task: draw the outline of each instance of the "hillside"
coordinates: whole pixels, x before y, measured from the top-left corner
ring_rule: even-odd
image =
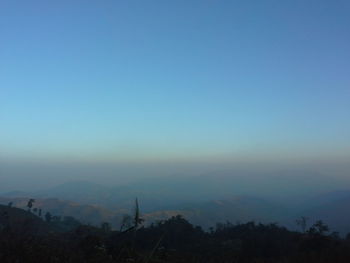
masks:
[[[137,223],[127,230],[122,232],[112,230],[106,225],[99,227],[77,224],[66,232],[50,230],[55,222],[46,223],[28,212],[15,208],[0,206],[1,223],[0,234],[0,262],[8,263],[19,262],[32,263],[63,262],[67,263],[76,262],[94,263],[98,262],[111,263],[133,262],[146,263],[204,263],[230,262],[251,263],[255,262],[274,263],[278,262],[293,263],[348,263],[350,258],[350,242],[335,235],[329,235],[325,230],[327,226],[320,222],[314,225],[304,233],[298,233],[272,223],[260,224],[249,222],[242,224],[225,223],[214,226],[209,232],[205,232],[199,227],[191,224],[179,215],[149,226],[142,227]],[[22,231],[27,229],[38,230],[41,234],[34,231]],[[3,215],[9,213],[8,217]]]
[[[99,206],[93,205],[85,205],[70,201],[60,200],[56,198],[50,198],[44,199],[35,199],[34,207],[38,209],[42,209],[43,216],[46,212],[50,212],[52,215],[61,216],[59,217],[71,216],[86,224],[100,225],[102,221],[103,222],[109,222],[113,225],[119,225],[123,211],[113,211]],[[18,197],[16,198],[0,197],[0,204],[8,204],[9,202],[13,202],[13,206],[23,209],[26,209],[29,197]]]
[[[187,203],[206,202],[214,200],[227,200],[233,197],[240,196],[253,196],[276,203],[292,205],[302,209],[305,201],[323,193],[327,191],[335,191],[341,188],[350,187],[346,181],[336,181],[331,177],[310,171],[304,170],[292,170],[273,172],[251,172],[238,170],[226,173],[225,172],[196,176],[169,176],[140,179],[135,182],[122,185],[118,185],[114,183],[103,185],[98,184],[87,181],[73,181],[38,191],[24,193],[18,192],[5,193],[1,196],[17,197],[50,198],[73,201],[81,204],[102,206],[112,210],[127,209],[131,207],[136,196],[142,201],[143,212],[150,212],[169,209],[169,207],[182,205]]]
[[[10,227],[14,232],[23,234],[24,235],[44,235],[54,230],[45,222],[40,218],[32,213],[19,208],[11,207],[3,205],[0,205],[0,228]]]
[[[207,228],[214,225],[218,222],[241,222],[254,221],[261,222],[278,221],[282,216],[284,208],[261,199],[241,196],[241,197],[232,198],[227,200],[220,200],[205,202],[189,203],[176,206],[169,206],[169,209],[162,209],[150,212],[143,212],[143,200],[140,200],[141,210],[143,218],[146,219],[146,224],[166,219],[179,214],[183,216],[192,223]],[[39,209],[42,209],[43,213],[50,212],[51,214],[63,217],[66,216],[72,216],[84,223],[89,223],[95,225],[99,225],[103,222],[108,222],[117,229],[120,226],[123,215],[132,213],[133,209],[133,200],[130,200],[130,205],[129,209],[113,210],[96,205],[85,205],[74,202],[62,200],[55,198],[50,198],[46,199],[36,199],[34,206]],[[6,204],[12,201],[14,206],[25,209],[29,198],[21,197],[14,198],[0,197],[0,204]]]
[[[150,181],[122,186],[104,186],[88,182],[69,182],[50,189],[39,191],[34,193],[14,192],[5,193],[0,199],[2,205],[12,201],[16,207],[25,208],[29,198],[36,198],[35,207],[59,216],[72,216],[84,223],[98,225],[102,222],[110,222],[115,229],[119,228],[124,215],[132,213],[135,197],[138,197],[142,213],[147,223],[163,220],[175,215],[180,214],[192,223],[207,228],[219,222],[245,222],[253,220],[257,222],[277,222],[292,229],[296,229],[295,219],[307,215],[310,224],[320,219],[326,221],[334,230],[345,234],[350,232],[346,222],[350,221],[350,216],[346,212],[350,202],[350,194],[348,190],[320,192],[316,195],[311,195],[307,198],[298,198],[293,202],[286,201],[279,198],[262,198],[257,196],[239,195],[228,194],[235,178],[228,177],[221,180],[225,183],[224,190],[218,194],[213,194],[220,187],[219,180],[210,176],[204,176],[203,182],[194,176],[186,186],[182,177],[171,180],[172,184],[168,183],[164,180]],[[298,182],[303,179],[293,179],[287,177],[285,184]],[[196,194],[193,194],[191,184],[196,186]],[[216,198],[221,195],[224,198]],[[258,186],[262,188],[267,186]]]
[[[188,220],[195,225],[199,225],[207,229],[219,222],[246,222],[250,221],[263,222],[281,222],[285,218],[287,209],[283,207],[264,200],[262,199],[244,196],[237,196],[237,197],[224,200],[217,200],[206,202],[191,203],[177,206],[177,209],[169,210],[162,210],[146,214],[145,217],[154,220],[166,219],[177,214],[181,214]]]

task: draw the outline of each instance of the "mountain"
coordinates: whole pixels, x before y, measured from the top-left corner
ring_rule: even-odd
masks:
[[[37,216],[29,212],[22,209],[7,206],[3,205],[0,205],[0,228],[2,229],[9,225],[11,230],[22,235],[43,235],[53,231],[46,222],[45,222]]]
[[[327,190],[335,190],[345,186],[345,182],[341,183],[336,181],[329,177],[316,173],[305,171],[283,171],[272,173],[260,174],[243,171],[235,171],[237,172],[208,174],[200,176],[170,176],[150,178],[146,178],[133,183],[122,185],[101,185],[84,181],[78,181],[70,182],[48,189],[32,193],[29,195],[39,198],[58,198],[64,200],[73,200],[82,204],[97,205],[113,209],[127,209],[133,204],[133,200],[137,197],[142,200],[143,210],[146,212],[150,212],[167,209],[169,206],[180,205],[184,203],[203,202],[207,202],[211,200],[225,200],[237,196],[255,196],[272,202],[294,206],[298,209],[305,204],[305,201]]]
[[[165,219],[178,214],[182,214],[192,223],[208,227],[227,220],[233,222],[239,221],[244,222],[252,220],[265,222],[270,221],[277,222],[296,230],[295,220],[301,216],[307,216],[315,220],[321,219],[330,225],[333,230],[340,231],[347,231],[346,223],[336,218],[331,218],[329,214],[341,215],[346,209],[350,194],[348,190],[326,192],[315,181],[314,175],[307,178],[300,176],[293,177],[290,173],[273,176],[274,185],[270,185],[263,177],[253,179],[247,175],[236,176],[222,175],[216,177],[211,175],[192,177],[169,177],[149,179],[122,186],[106,186],[84,181],[69,182],[52,188],[33,193],[13,192],[5,194],[6,199],[0,202],[6,204],[11,200],[18,198],[14,203],[19,207],[25,207],[29,197],[37,199],[36,206],[57,215],[75,217],[82,222],[97,225],[104,221],[111,222],[114,227],[119,227],[123,215],[132,213],[135,197],[139,199],[141,210],[148,222]],[[302,194],[291,193],[299,183],[304,183]],[[329,183],[329,178],[320,176],[317,180],[323,184]],[[267,195],[269,189],[274,189],[273,194]],[[282,192],[286,192],[287,198],[283,198]],[[253,193],[249,195],[243,194],[248,192]]]
[[[104,208],[100,206],[80,204],[75,202],[60,200],[56,198],[48,198],[46,199],[35,199],[33,206],[33,208],[42,209],[42,216],[44,216],[46,212],[50,212],[52,215],[57,216],[63,217],[67,216],[71,216],[77,219],[81,222],[87,224],[99,225],[103,222],[109,222],[116,226],[119,226],[121,219],[122,215],[127,212],[122,210],[115,211]],[[27,205],[29,198],[19,197],[21,198],[16,198],[0,197],[0,204],[7,204],[12,201],[14,207],[23,209],[27,209]]]
[[[223,223],[219,224],[208,232],[204,232],[201,228],[193,225],[181,216],[175,216],[154,225],[130,229],[122,232],[112,230],[106,224],[101,227],[96,227],[89,225],[83,225],[72,218],[68,220],[60,220],[52,218],[49,222],[45,222],[30,212],[7,206],[0,205],[0,256],[1,262],[68,262],[104,262],[108,263],[121,262],[142,262],[146,263],[167,262],[179,263],[184,262],[234,262],[259,262],[273,263],[278,262],[335,262],[344,263],[350,260],[350,244],[349,239],[343,239],[335,235],[327,235],[319,229],[308,233],[295,232],[273,223],[262,223],[249,222],[238,224]],[[230,207],[232,201],[244,205],[255,204],[257,200],[253,200],[249,198],[237,198],[226,204]],[[226,206],[225,202],[212,202],[213,206]]]
[[[307,209],[296,211],[286,206],[259,198],[246,196],[238,196],[226,199],[170,205],[162,209],[154,210],[150,212],[143,209],[143,199],[139,200],[142,217],[146,219],[145,224],[147,225],[155,221],[164,220],[177,215],[182,215],[193,224],[202,226],[206,229],[216,225],[216,223],[229,221],[233,223],[253,221],[258,222],[275,222],[287,226],[292,229],[296,229],[295,219],[301,216],[305,216],[309,218],[309,226],[317,220],[322,220],[330,227],[332,231],[338,231],[344,234],[350,232],[349,221],[350,223],[350,197],[341,198],[334,201],[331,197],[344,196],[344,193],[329,193],[321,197],[322,196],[314,197],[323,205],[314,206],[309,205]],[[114,209],[106,208],[100,205],[88,205],[70,201],[53,198],[37,198],[33,206],[43,210],[43,215],[47,212],[61,217],[72,216],[83,223],[95,225],[99,225],[103,222],[109,222],[116,230],[120,227],[122,219],[124,215],[133,213],[134,204],[134,200],[130,200],[130,206],[124,209]],[[29,198],[19,197],[15,198],[4,197],[0,197],[0,204],[7,204],[12,201],[14,206],[25,209]],[[327,195],[331,199],[326,199]]]
[[[281,222],[286,215],[287,209],[284,207],[259,198],[244,196],[238,196],[233,198],[225,200],[218,200],[206,202],[194,203],[187,204],[171,210],[162,210],[147,214],[144,216],[152,218],[152,220],[163,220],[168,218],[177,214],[181,214],[188,220],[195,225],[199,225],[207,229],[207,228],[211,227],[220,222],[224,223],[228,221],[233,223],[240,222],[256,221],[257,222]]]
[[[50,198],[50,197],[63,199],[64,200],[73,200],[80,203],[92,205],[95,204],[104,204],[104,201],[111,198],[112,190],[110,187],[104,186],[97,184],[85,181],[74,181],[72,182],[68,182],[49,189],[44,190],[35,192],[36,196],[44,198]]]
[[[143,211],[142,200],[140,200],[140,205],[142,216],[146,221],[146,225],[159,220],[164,220],[179,214],[182,215],[192,223],[207,228],[214,226],[218,222],[224,222],[228,221],[233,222],[241,221],[239,222],[255,221],[260,222],[279,221],[286,210],[282,207],[261,199],[249,197],[240,196],[226,200],[220,200],[204,202],[190,203],[179,205],[173,205],[168,207],[168,209],[162,209],[150,212]],[[113,210],[96,205],[90,205],[80,204],[76,202],[61,200],[54,198],[50,198],[44,199],[40,198],[35,200],[34,207],[43,210],[43,214],[49,212],[53,215],[62,216],[72,216],[84,223],[89,223],[95,225],[99,225],[103,222],[110,222],[115,228],[119,228],[123,215],[132,213],[134,203],[127,209]],[[0,203],[6,204],[12,201],[14,206],[25,209],[29,198],[16,198],[0,197]]]

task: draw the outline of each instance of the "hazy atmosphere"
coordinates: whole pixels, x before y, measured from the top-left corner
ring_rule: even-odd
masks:
[[[61,216],[72,216],[86,224],[97,226],[102,222],[109,222],[113,230],[118,229],[124,215],[133,209],[135,198],[137,215],[140,208],[146,226],[178,214],[205,230],[219,222],[277,222],[294,232],[298,227],[294,220],[305,215],[311,224],[316,220],[324,220],[330,228],[344,236],[350,232],[350,214],[348,210],[350,201],[350,0],[230,1],[193,0],[105,1],[66,0],[56,1],[36,0],[32,1],[2,0],[0,4],[0,204],[31,209],[33,202],[39,208]]]

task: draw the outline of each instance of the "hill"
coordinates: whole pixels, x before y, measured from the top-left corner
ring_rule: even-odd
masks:
[[[28,193],[26,196],[31,196],[37,198],[58,198],[62,200],[72,200],[81,204],[97,205],[114,210],[130,208],[136,195],[143,202],[143,212],[150,212],[168,209],[171,206],[181,205],[185,203],[206,202],[213,200],[224,200],[239,196],[252,196],[273,202],[283,204],[287,204],[296,207],[300,207],[304,205],[306,199],[310,199],[326,191],[334,191],[349,184],[346,182],[335,181],[333,178],[317,173],[304,170],[271,172],[263,172],[257,173],[238,170],[227,173],[216,173],[199,176],[171,176],[148,178],[141,179],[135,182],[122,185],[114,185],[113,183],[105,185],[101,185],[85,181],[75,181],[69,182],[47,189]],[[23,192],[19,193],[13,192],[1,196],[23,197]]]
[[[248,179],[243,180],[240,185],[243,189],[237,190],[237,186],[232,187],[237,178],[222,176],[218,179],[211,176],[193,177],[188,181],[183,178],[174,178],[169,182],[167,178],[157,180],[145,181],[122,186],[105,186],[83,181],[77,182],[69,182],[50,189],[39,191],[35,193],[11,192],[0,198],[0,203],[4,204],[13,201],[16,206],[25,208],[27,201],[30,197],[35,197],[37,207],[56,215],[65,216],[72,216],[84,223],[98,225],[102,222],[110,222],[115,229],[120,226],[123,215],[128,214],[133,210],[135,196],[139,199],[142,212],[148,223],[165,219],[178,214],[182,215],[191,222],[206,228],[220,222],[246,222],[252,220],[259,222],[277,222],[292,229],[296,229],[295,219],[304,216],[310,217],[309,224],[321,219],[328,223],[335,230],[345,234],[350,232],[346,222],[350,220],[350,216],[346,213],[350,197],[350,191],[346,190],[326,192],[318,191],[317,195],[312,195],[314,188],[308,196],[303,195],[291,201],[275,197],[261,198],[263,197],[244,195],[234,195],[235,192],[245,192],[250,189]],[[287,176],[284,183],[277,179],[278,185],[284,185],[280,191],[286,188],[288,184],[295,184],[306,179],[300,178],[294,179]],[[258,180],[256,183],[257,193],[266,187],[266,183]],[[195,185],[197,191],[192,191]],[[312,185],[311,180],[307,185]]]
[[[116,226],[120,223],[123,211],[114,211],[101,207],[102,206],[80,204],[72,201],[60,200],[56,198],[40,198],[35,200],[34,207],[42,210],[42,215],[48,212],[54,216],[58,216],[62,218],[69,216],[73,217],[77,219],[81,222],[87,224],[99,225],[103,222],[109,222]],[[18,197],[16,198],[0,197],[0,204],[7,204],[12,201],[13,206],[23,209],[26,209],[29,197]]]
[[[287,209],[281,206],[262,199],[245,196],[239,196],[224,200],[217,200],[206,202],[201,202],[185,204],[171,210],[162,210],[145,214],[145,217],[153,220],[161,220],[169,218],[177,214],[181,214],[190,222],[196,225],[199,225],[207,229],[219,222],[224,223],[228,221],[231,222],[246,222],[250,221],[263,222],[281,222],[286,215]]]
[[[19,208],[11,207],[3,205],[0,205],[0,228],[4,229],[8,227],[13,231],[17,233],[21,233],[23,235],[44,235],[54,230],[45,222],[40,218],[32,213]]]
[[[192,223],[207,228],[214,225],[218,222],[244,222],[251,221],[262,222],[279,221],[282,217],[284,208],[270,202],[256,198],[240,196],[226,200],[220,200],[205,202],[190,203],[170,206],[168,209],[162,209],[150,212],[143,212],[143,200],[140,200],[141,210],[143,218],[146,219],[146,224],[166,219],[179,214],[183,216]],[[113,210],[96,205],[85,205],[70,201],[62,200],[55,198],[46,198],[48,199],[38,198],[34,204],[37,209],[42,209],[43,213],[49,212],[53,215],[64,217],[69,216],[76,218],[83,223],[95,225],[99,225],[103,222],[109,222],[113,227],[117,228],[121,225],[122,217],[126,214],[130,214],[133,209],[133,200],[130,200],[131,203],[129,209]],[[25,209],[29,198],[21,197],[16,198],[0,197],[0,203],[5,204],[12,202],[14,206]]]

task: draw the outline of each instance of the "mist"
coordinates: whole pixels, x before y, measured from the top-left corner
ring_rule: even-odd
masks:
[[[288,194],[292,193],[296,196],[308,190],[309,185],[302,185],[303,181],[314,181],[313,189],[320,192],[331,191],[338,188],[350,187],[350,165],[347,161],[317,160],[302,161],[294,160],[279,160],[275,162],[271,160],[250,160],[246,161],[240,160],[223,161],[215,160],[162,161],[106,162],[62,161],[25,160],[0,160],[0,191],[35,191],[50,188],[64,183],[78,181],[85,181],[108,186],[120,186],[145,181],[152,182],[161,179],[163,183],[173,184],[174,180],[188,178],[197,178],[200,183],[205,177],[210,177],[215,181],[219,182],[224,178],[229,178],[238,186],[237,191],[241,194],[255,195],[262,194],[258,190],[262,181],[265,187],[264,194],[272,196],[276,194],[283,195],[283,190],[279,189],[279,185],[283,180],[292,182]],[[240,185],[245,185],[245,190],[240,189]],[[196,189],[194,185],[194,194]]]

